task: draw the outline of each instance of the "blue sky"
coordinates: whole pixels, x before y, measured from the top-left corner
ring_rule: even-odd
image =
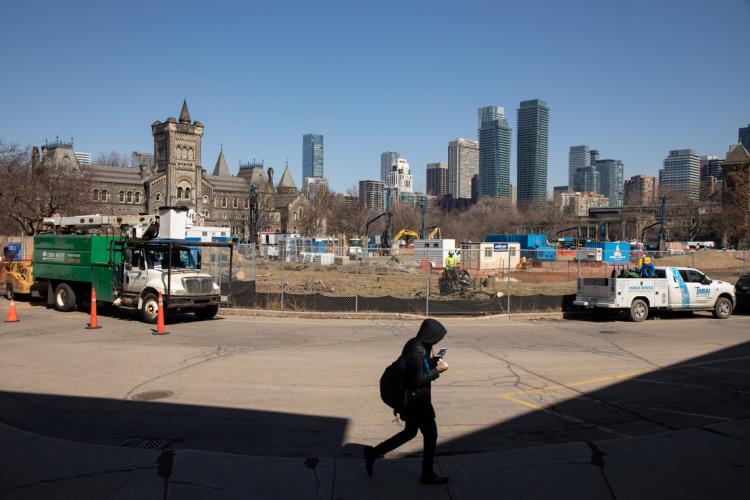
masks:
[[[550,105],[549,188],[567,182],[567,154],[570,145],[587,144],[600,150],[602,157],[624,160],[625,175],[656,174],[669,149],[693,148],[702,154],[723,154],[737,139],[737,129],[750,123],[748,44],[750,0],[616,1],[440,1],[196,2],[41,2],[5,2],[0,10],[0,42],[4,55],[0,83],[0,138],[23,144],[41,144],[47,139],[74,137],[76,150],[93,152],[151,150],[150,123],[178,115],[183,97],[187,97],[192,117],[205,123],[202,164],[211,172],[221,145],[234,172],[240,160],[263,159],[279,173],[287,157],[296,181],[301,182],[302,134],[315,131],[325,136],[325,172],[335,190],[345,190],[358,180],[379,176],[379,154],[387,150],[399,151],[411,164],[417,188],[424,189],[425,163],[447,160],[447,143],[457,136],[476,138],[476,109],[485,104],[503,105],[513,129],[511,182],[515,183],[516,111],[520,100],[542,98]]]

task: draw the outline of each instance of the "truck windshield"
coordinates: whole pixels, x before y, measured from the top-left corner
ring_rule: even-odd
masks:
[[[191,269],[197,269],[198,265],[194,256],[190,250],[185,248],[173,248],[171,258],[172,269],[178,269],[182,268]],[[165,269],[169,267],[169,250],[166,248],[148,248],[146,251],[146,258],[149,268],[156,269]]]

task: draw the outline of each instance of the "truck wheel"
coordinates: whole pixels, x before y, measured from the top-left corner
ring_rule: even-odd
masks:
[[[69,312],[76,309],[77,299],[75,292],[67,283],[61,283],[56,286],[54,299],[55,307],[58,311],[65,312]]]
[[[6,299],[10,301],[11,300],[13,299],[13,289],[12,284],[7,283],[5,289],[5,295]]]
[[[732,303],[727,297],[721,297],[717,299],[714,307],[713,314],[714,318],[721,319],[725,319],[729,318],[732,312]]]
[[[218,305],[214,305],[195,310],[194,313],[197,319],[202,320],[209,320],[213,318],[217,315],[219,309]]]
[[[142,298],[141,313],[142,321],[152,324],[156,324],[158,317],[158,299],[156,295],[152,293],[148,293]]]
[[[644,300],[640,299],[636,299],[631,303],[630,314],[630,319],[634,322],[642,322],[648,318],[649,310],[648,306]]]

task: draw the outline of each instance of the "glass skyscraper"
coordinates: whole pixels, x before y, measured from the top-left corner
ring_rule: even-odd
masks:
[[[478,109],[479,163],[479,196],[503,197],[510,198],[510,184],[509,180],[510,166],[511,129],[504,115],[504,108],[499,106],[486,106]]]
[[[590,151],[588,145],[570,146],[569,153],[568,176],[568,185],[571,189],[575,189],[576,171],[581,168],[585,168],[590,166]]]
[[[595,161],[595,167],[599,174],[600,193],[609,198],[609,206],[622,206],[624,203],[624,168],[622,160],[604,159]]]
[[[749,123],[747,127],[739,128],[738,135],[738,143],[742,144],[750,152],[750,125]]]
[[[303,180],[310,177],[319,178],[323,178],[324,152],[323,135],[317,134],[305,134],[303,137]]]
[[[522,101],[518,110],[517,161],[517,197],[518,205],[522,207],[532,204],[540,204],[545,202],[547,197],[548,143],[549,109],[544,100],[534,99],[535,100]]]

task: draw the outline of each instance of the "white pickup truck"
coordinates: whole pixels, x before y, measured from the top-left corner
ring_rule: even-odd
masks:
[[[732,314],[736,302],[734,286],[729,283],[711,279],[703,273],[693,268],[673,267],[655,267],[655,277],[649,278],[644,277],[636,278],[617,277],[603,278],[578,278],[577,283],[577,292],[574,304],[581,307],[623,310],[627,310],[632,321],[641,322],[648,318],[650,310],[712,311],[715,318],[726,319]]]

